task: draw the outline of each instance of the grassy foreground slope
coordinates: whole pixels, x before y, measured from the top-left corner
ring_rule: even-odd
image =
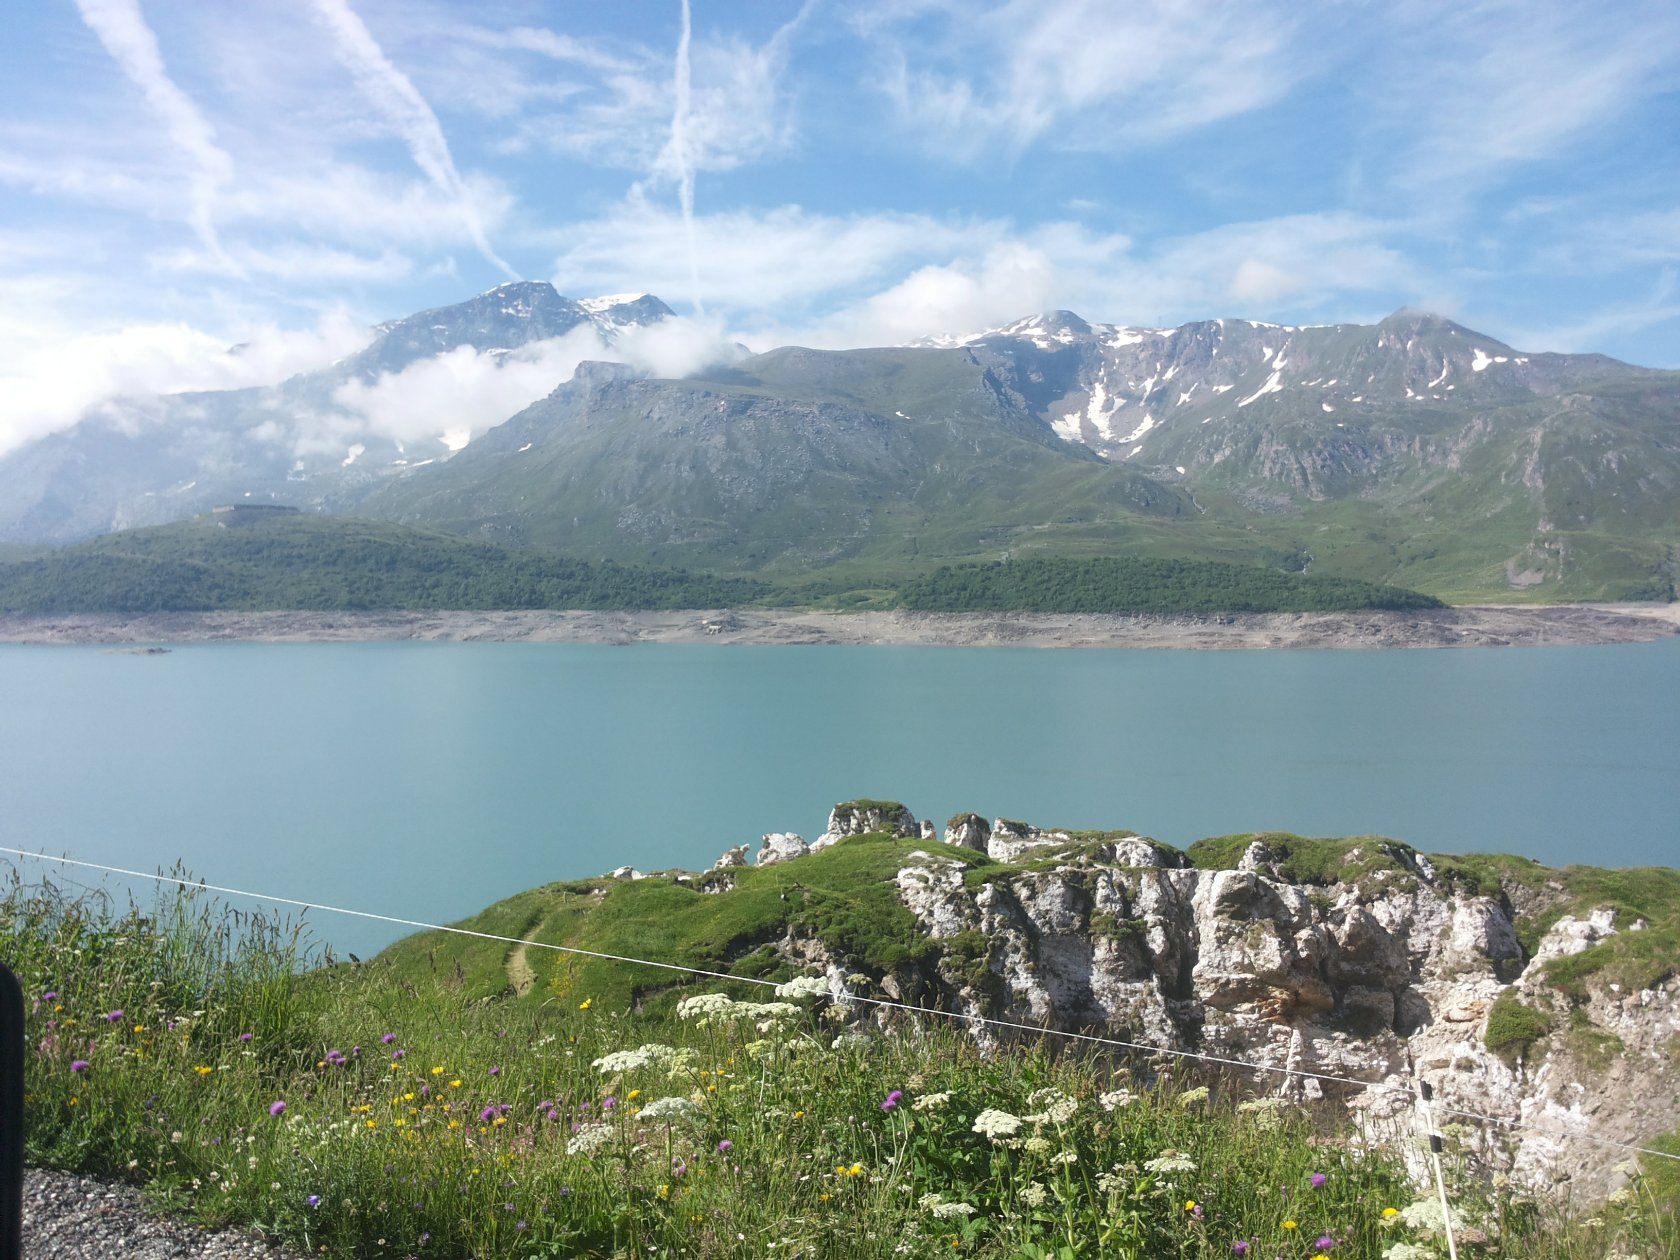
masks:
[[[1237,1081],[1192,1088],[1048,1042],[981,1055],[966,1036],[940,1022],[852,1032],[812,1009],[808,995],[698,982],[687,1004],[620,1005],[636,984],[581,970],[522,999],[486,989],[511,946],[456,937],[416,938],[370,964],[309,966],[295,935],[268,920],[239,917],[181,885],[145,912],[118,913],[91,897],[13,883],[0,928],[29,1003],[27,1146],[33,1161],[144,1182],[157,1202],[208,1224],[241,1223],[324,1257],[841,1257],[978,1255],[1006,1260],[1217,1258],[1246,1255],[1422,1260],[1442,1255],[1438,1218],[1405,1178],[1397,1151],[1336,1141],[1331,1118],[1245,1095]],[[1675,1218],[1660,1204],[1674,1191],[1654,1174],[1589,1218],[1454,1177],[1454,1208],[1487,1227],[1498,1255],[1516,1260],[1674,1254]],[[892,864],[899,843],[865,836],[803,861],[814,903],[801,909],[868,952],[888,948],[870,875]],[[695,956],[734,961],[793,886],[769,867],[734,900],[687,891],[694,902],[726,907]],[[594,896],[581,885],[538,890],[493,907],[471,925],[503,935],[582,926],[563,901]],[[599,900],[600,942],[669,921],[669,881],[617,884]],[[655,949],[674,949],[703,919],[688,916]]]
[[[1431,607],[1436,601],[1407,590],[1248,565],[1125,557],[1082,560],[1018,560],[1006,564],[948,567],[897,580],[860,574],[770,581],[604,561],[586,561],[364,520],[286,512],[228,527],[208,517],[117,533],[10,563],[0,557],[0,613],[35,614],[277,610],[688,609],[750,606],[897,607],[933,611],[1020,610],[1188,615],[1232,611],[1304,611]]]

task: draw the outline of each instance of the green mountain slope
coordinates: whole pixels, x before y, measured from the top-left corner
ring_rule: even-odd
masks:
[[[1050,529],[1087,534],[1099,550],[1149,541],[1195,511],[1184,494],[1064,441],[1010,400],[987,371],[965,351],[900,350],[825,352],[792,349],[774,352],[696,379],[635,381],[608,367],[593,367],[445,463],[401,478],[362,506],[369,514],[508,542],[546,545],[587,557],[610,555],[733,569],[796,572],[835,566],[911,572],[938,558],[996,554]]]
[[[1400,315],[1377,326],[1306,329],[1214,322],[1146,335],[1057,316],[960,346],[833,352],[785,348],[686,381],[632,380],[621,370],[598,364],[447,461],[397,477],[363,509],[405,523],[572,552],[758,573],[912,574],[945,561],[1134,555],[1257,563],[1408,587],[1455,599],[1670,598],[1680,537],[1680,374],[1641,370],[1596,356],[1524,355],[1441,319]]]
[[[582,561],[532,549],[505,547],[378,522],[308,515],[285,509],[249,509],[127,532],[0,563],[0,612],[45,615],[79,612],[131,613],[210,610],[649,609],[814,605],[838,608],[897,606],[926,610],[995,608],[1192,615],[1212,611],[1286,611],[1420,607],[1434,602],[1411,592],[1260,567],[1156,560],[1021,561],[976,571],[943,567],[903,583],[884,577],[774,583],[748,577],[717,576],[651,566]]]
[[[753,602],[769,589],[759,582],[606,562],[592,563],[417,531],[385,523],[287,513],[248,524],[225,526],[207,518],[105,536],[35,559],[0,565],[0,612],[33,613],[229,610],[486,609],[555,608],[593,609],[722,607]]]

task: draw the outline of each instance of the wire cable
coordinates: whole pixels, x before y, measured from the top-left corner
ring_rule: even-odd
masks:
[[[536,947],[560,953],[773,989],[778,982],[690,966],[509,936],[219,885],[155,872],[147,872],[0,845],[0,854],[192,889],[411,928],[517,946]],[[1409,1100],[1413,1093],[1408,1085],[1253,1062],[1196,1051],[1170,1048],[1087,1033],[1057,1029],[971,1013],[938,1010],[887,999],[847,994],[845,1002],[1037,1035],[1256,1072],[1356,1086],[1362,1090],[1404,1094]],[[1581,1140],[1680,1163],[1680,1155],[1589,1134],[1541,1127],[1522,1121],[1435,1104],[1433,1109],[1440,1114],[1489,1123],[1522,1132],[1568,1140]]]

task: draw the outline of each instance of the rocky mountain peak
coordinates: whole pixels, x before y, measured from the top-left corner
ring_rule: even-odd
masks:
[[[466,346],[488,353],[512,350],[529,343],[560,336],[580,327],[592,327],[609,345],[623,328],[655,323],[674,314],[661,300],[647,293],[578,300],[567,298],[546,281],[513,281],[496,286],[458,304],[427,310],[378,327],[379,339],[343,365],[350,374],[369,378],[381,372],[398,371],[415,361]]]

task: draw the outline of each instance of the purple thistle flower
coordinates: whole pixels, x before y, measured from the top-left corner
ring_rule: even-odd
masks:
[[[892,1090],[880,1105],[880,1109],[884,1112],[889,1112],[895,1108],[903,1097],[902,1091],[897,1090]]]
[[[488,1073],[491,1077],[498,1077],[501,1073],[501,1068],[498,1066],[493,1066],[489,1068]]]
[[[43,1001],[51,1002],[56,1001],[59,995],[56,991],[49,991],[43,994]]]
[[[1240,1257],[1248,1255],[1249,1249],[1249,1244],[1245,1241],[1239,1240],[1232,1244],[1233,1254]]]
[[[308,1206],[313,1209],[318,1207],[321,1201],[320,1195],[312,1194],[308,1196],[306,1201]]]
[[[76,1059],[70,1065],[70,1071],[74,1073],[79,1073],[88,1070],[90,1066],[89,1062],[81,1059]]]
[[[270,1105],[269,1110],[270,1117],[278,1117],[286,1111],[287,1105],[284,1100],[277,1100]]]
[[[1321,1173],[1313,1173],[1310,1178],[1312,1187],[1316,1189],[1321,1188],[1325,1185],[1328,1179],[1326,1175]]]
[[[548,1120],[552,1122],[558,1122],[560,1118],[560,1113],[556,1110],[550,1109],[547,1114]]]
[[[242,1032],[238,1039],[242,1043],[248,1043],[253,1040],[253,1034],[249,1032]]]
[[[1336,1240],[1330,1236],[1325,1235],[1318,1238],[1315,1243],[1317,1250],[1321,1252],[1329,1252],[1336,1244]]]
[[[498,1113],[497,1108],[493,1105],[484,1107],[481,1113],[481,1121],[488,1123],[496,1117]]]
[[[120,1009],[116,1009],[107,1013],[104,1017],[108,1022],[115,1023],[121,1021],[124,1017],[124,1011]]]
[[[728,1139],[722,1139],[717,1144],[716,1150],[720,1153],[726,1153],[733,1148],[733,1142]]]
[[[601,1109],[604,1111],[609,1111],[616,1107],[617,1103],[616,1097],[608,1096],[601,1102]]]
[[[1203,1217],[1204,1211],[1202,1204],[1197,1203],[1191,1210],[1193,1216],[1199,1219]]]
[[[406,1057],[406,1051],[400,1048],[394,1051],[393,1050],[391,1057],[393,1062],[400,1061]]]
[[[388,1032],[381,1037],[381,1039],[384,1044],[391,1044],[397,1040],[396,1034]]]

